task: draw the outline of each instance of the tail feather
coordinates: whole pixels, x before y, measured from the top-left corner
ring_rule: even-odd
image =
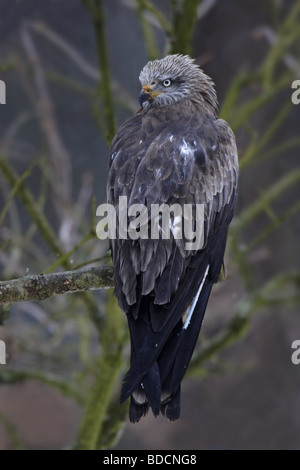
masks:
[[[198,301],[187,329],[182,329],[181,336],[177,344],[176,353],[176,360],[175,358],[170,384],[170,390],[171,394],[175,390],[181,382],[185,374],[191,359],[201,327],[207,304],[212,287],[212,282],[208,282],[204,284],[200,299]]]
[[[143,377],[142,387],[144,388],[145,394],[147,401],[153,412],[154,416],[158,416],[160,412],[161,402],[161,387],[160,372],[156,361],[152,366],[147,374]]]
[[[129,418],[130,422],[135,423],[139,421],[142,417],[146,415],[149,409],[149,406],[147,402],[141,404],[136,402],[132,395],[130,401],[129,415]]]
[[[176,421],[180,416],[180,405],[181,389],[180,384],[177,390],[166,402],[161,404],[161,411],[163,415],[167,417],[170,421]]]
[[[184,289],[176,293],[169,308],[171,312],[169,316],[168,320],[160,331],[154,331],[149,319],[145,321],[145,315],[139,316],[135,321],[129,311],[127,316],[131,339],[132,352],[131,363],[131,367],[125,376],[121,392],[121,402],[124,402],[132,393],[139,384],[143,381],[143,377],[147,374],[151,366],[158,358],[169,341],[172,335],[172,331],[177,329],[178,322],[181,330],[182,324],[182,316],[188,306],[187,296],[196,295],[199,284],[198,279],[203,279],[206,266],[201,265],[196,269],[187,270]],[[149,308],[145,303],[143,309]]]
[[[180,414],[180,384],[190,362],[200,329],[211,289],[213,284],[211,280],[203,281],[202,291],[195,306],[187,327],[185,327],[181,316],[172,315],[162,331],[154,332],[150,324],[146,324],[141,318],[134,320],[129,318],[132,346],[132,364],[124,379],[121,394],[122,403],[131,395],[130,420],[136,422],[151,408],[155,417],[161,412],[171,421],[178,419]],[[182,313],[182,300],[176,306]],[[142,330],[147,333],[141,336],[138,332]],[[143,336],[142,346],[140,341]]]
[[[218,255],[216,259],[211,258],[209,250],[205,259],[202,254],[200,263],[187,268],[183,282],[166,306],[161,306],[163,317],[161,329],[153,328],[151,321],[151,306],[153,302],[153,297],[143,297],[139,307],[139,314],[134,318],[129,308],[127,315],[130,332],[132,349],[131,366],[125,377],[121,392],[121,399],[123,403],[131,394],[130,421],[136,422],[151,408],[155,417],[161,412],[172,421],[178,419],[180,414],[180,385],[190,362],[197,340],[212,287],[217,280],[221,268],[226,236],[218,247]],[[185,320],[182,317],[190,304]]]

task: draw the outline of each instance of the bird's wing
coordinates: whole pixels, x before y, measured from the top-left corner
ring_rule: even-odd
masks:
[[[206,257],[206,247],[210,237],[222,226],[228,225],[232,217],[235,199],[237,182],[237,154],[234,136],[227,123],[221,120],[216,121],[193,111],[190,107],[178,106],[173,109],[166,108],[143,116],[138,115],[122,125],[111,147],[111,163],[108,187],[108,201],[114,205],[119,216],[119,196],[126,196],[128,204],[144,204],[148,210],[148,217],[146,223],[150,227],[151,223],[155,223],[153,213],[151,221],[151,205],[178,204],[183,212],[186,204],[203,204],[204,216],[204,231],[202,251]],[[193,258],[200,250],[186,249],[189,240],[184,236],[184,227],[182,222],[182,239],[174,239],[174,233],[178,227],[171,212],[170,231],[170,239],[150,239],[150,230],[148,239],[124,240],[116,239],[111,242],[115,269],[116,293],[122,308],[126,312],[129,306],[140,302],[140,297],[151,293],[154,305],[164,305],[169,303]],[[162,221],[155,217],[161,231]],[[194,230],[196,221],[194,212],[192,222]],[[161,320],[168,318],[160,314]],[[155,330],[159,327],[156,321]],[[138,307],[134,315],[138,315]],[[128,217],[127,224],[131,223]]]
[[[111,243],[115,274],[116,293],[120,306],[127,315],[131,338],[132,358],[131,367],[126,375],[121,394],[122,402],[132,393],[131,420],[136,422],[149,404],[156,415],[160,409],[171,419],[177,419],[179,410],[180,383],[192,356],[213,283],[217,281],[222,265],[226,242],[228,226],[232,218],[236,199],[238,171],[237,153],[234,136],[227,123],[204,114],[190,104],[161,108],[157,111],[134,117],[121,127],[112,145],[108,190],[108,201],[114,205],[118,216],[120,212],[119,197],[126,196],[129,204],[144,204],[149,210],[153,204],[177,204],[183,209],[186,204],[202,204],[204,214],[203,245],[196,249],[186,249],[187,236],[177,240],[175,234],[177,226],[176,217],[169,219],[170,237],[166,239],[147,239],[129,240],[116,238]],[[144,223],[150,231],[152,218],[150,214]],[[192,219],[195,229],[197,221],[195,215]],[[163,221],[157,218],[162,229]],[[143,401],[146,393],[147,401]]]

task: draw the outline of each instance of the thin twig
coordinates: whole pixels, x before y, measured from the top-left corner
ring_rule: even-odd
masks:
[[[57,256],[62,257],[64,254],[58,241],[47,219],[36,202],[33,195],[22,180],[21,184],[18,177],[5,159],[0,156],[0,168],[5,178],[12,188],[17,188],[16,191],[18,196],[24,205],[33,221],[34,221],[40,233],[52,251]],[[67,268],[69,267],[69,263],[65,263],[63,267]]]
[[[75,384],[71,384],[66,381],[64,381],[50,373],[46,373],[43,371],[38,371],[26,369],[22,370],[17,370],[9,369],[5,368],[5,370],[0,369],[0,384],[6,384],[19,383],[24,380],[30,379],[35,380],[53,387],[60,391],[65,395],[70,397],[76,400],[77,402],[82,404],[84,400],[82,394],[75,388]]]
[[[95,28],[99,66],[102,74],[102,79],[99,83],[99,89],[103,102],[103,113],[106,126],[105,138],[106,138],[108,145],[114,136],[116,131],[116,122],[113,101],[111,85],[110,69],[107,46],[105,15],[102,0],[88,0],[86,4],[92,15],[95,27]]]
[[[260,26],[254,30],[253,35],[255,38],[259,39],[263,37],[265,37],[268,42],[271,46],[274,46],[278,40],[278,36],[274,30],[269,26],[267,25],[262,25],[264,26]],[[294,70],[299,74],[300,72],[300,63],[292,54],[288,53],[287,53],[282,56],[282,59],[286,66]]]
[[[94,67],[89,63],[85,59],[69,42],[55,31],[45,24],[39,21],[40,22],[30,22],[26,24],[35,32],[45,37],[53,44],[67,55],[67,57],[71,59],[86,76],[97,82],[102,81],[102,75],[98,68]],[[127,90],[124,89],[117,80],[112,79],[111,84],[114,95],[122,105],[126,107],[130,112],[135,113],[138,107],[138,103]],[[65,77],[61,77],[61,80],[66,79]],[[59,78],[58,74],[55,78]]]
[[[50,151],[50,160],[52,167],[55,184],[52,184],[55,196],[55,207],[60,219],[60,223],[59,238],[66,248],[68,248],[71,240],[71,235],[74,231],[74,220],[71,214],[72,175],[71,158],[61,139],[57,125],[54,111],[46,80],[37,49],[34,42],[27,24],[24,22],[20,30],[21,40],[29,61],[33,69],[36,88],[38,95],[35,100],[35,107],[41,123],[42,128],[48,143]]]
[[[295,184],[299,184],[300,178],[300,170],[296,171],[292,171],[283,176],[282,178],[277,181],[263,193],[262,193],[260,198],[256,200],[242,211],[236,219],[234,220],[233,227],[241,228],[245,228],[256,217],[265,210],[266,206],[268,206],[286,190],[291,187]]]

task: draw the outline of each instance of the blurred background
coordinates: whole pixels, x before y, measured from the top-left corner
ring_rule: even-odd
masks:
[[[300,106],[292,103],[292,82],[300,78],[300,0],[294,0],[68,0],[32,0],[10,1],[0,0],[0,79],[6,83],[6,105],[0,105],[0,258],[1,280],[9,280],[30,274],[53,272],[110,263],[107,243],[95,238],[96,206],[105,201],[109,143],[119,125],[138,110],[139,72],[147,61],[171,53],[190,53],[215,82],[220,104],[220,116],[228,121],[236,134],[241,168],[239,196],[236,216],[231,226],[226,255],[227,277],[214,287],[195,355],[188,373],[183,382],[181,419],[175,423],[149,415],[134,426],[127,421],[127,404],[121,406],[118,400],[121,381],[128,366],[129,347],[126,323],[110,291],[105,290],[56,296],[44,301],[23,302],[2,306],[0,313],[0,339],[6,342],[7,365],[0,365],[0,449],[168,449],[300,449],[300,366],[292,363],[292,342],[300,338],[299,300],[299,207]]]

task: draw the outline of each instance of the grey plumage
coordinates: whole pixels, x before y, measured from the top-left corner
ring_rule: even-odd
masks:
[[[159,91],[163,91],[162,95],[157,96],[155,100],[147,101],[143,107],[144,110],[154,107],[160,107],[164,105],[176,103],[186,98],[192,101],[201,102],[205,105],[210,104],[215,114],[217,113],[217,97],[212,80],[199,68],[189,56],[184,56],[178,54],[165,57],[164,59],[151,61],[143,68],[140,74],[139,79],[142,86],[155,84],[153,88],[154,92]],[[166,93],[166,87],[163,86],[163,80],[171,80],[171,84]]]
[[[186,239],[174,239],[174,219],[171,223],[170,239],[110,240],[114,266],[115,292],[120,306],[127,316],[131,338],[131,367],[125,378],[121,394],[122,402],[131,395],[130,418],[134,423],[151,407],[155,416],[161,412],[171,420],[178,419],[180,410],[180,384],[193,352],[213,283],[217,282],[223,261],[228,227],[233,215],[237,193],[238,161],[234,135],[227,123],[217,118],[217,99],[212,81],[188,56],[174,55],[147,64],[139,75],[142,87],[140,111],[120,127],[112,143],[108,187],[108,201],[118,210],[119,196],[128,196],[128,205],[139,203],[150,209],[151,204],[204,204],[204,244],[200,250],[187,250],[185,246]],[[187,327],[183,329],[182,317],[198,292],[199,297]],[[197,291],[202,283],[201,293]]]

